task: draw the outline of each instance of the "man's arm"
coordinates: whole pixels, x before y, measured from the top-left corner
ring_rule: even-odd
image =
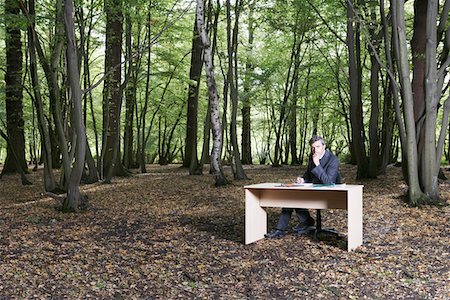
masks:
[[[324,166],[320,164],[311,170],[312,173],[324,184],[335,184],[338,176],[339,160],[333,155]]]

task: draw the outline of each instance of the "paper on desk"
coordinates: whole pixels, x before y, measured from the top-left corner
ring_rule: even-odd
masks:
[[[281,184],[280,185],[280,186],[285,187],[290,187],[307,186],[311,186],[314,184],[312,183],[283,183]]]

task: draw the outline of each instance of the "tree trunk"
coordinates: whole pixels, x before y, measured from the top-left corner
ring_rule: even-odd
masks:
[[[17,1],[11,0],[5,0],[5,17],[6,34],[5,38],[6,48],[6,63],[5,86],[6,112],[6,127],[10,147],[7,147],[7,154],[6,161],[3,167],[2,173],[12,173],[20,170],[17,167],[18,164],[25,173],[28,169],[25,157],[25,145],[24,128],[25,122],[23,114],[23,102],[22,67],[22,50],[21,31],[16,20],[21,12]],[[11,151],[15,151],[18,160],[17,165],[14,155]]]
[[[359,44],[359,25],[354,26],[355,18],[355,14],[353,10],[353,6],[352,1],[348,1],[347,6],[347,43],[349,54],[349,80],[351,101],[350,106],[350,118],[352,130],[352,144],[354,148],[354,153],[356,157],[357,169],[357,179],[366,178],[368,168],[364,138],[364,132],[361,93],[361,80],[359,54],[360,53]]]
[[[121,102],[120,86],[121,82],[121,65],[122,43],[122,0],[109,0],[105,2],[105,8],[107,17],[106,30],[106,41],[105,74],[112,70],[112,74],[105,79],[105,89],[104,93],[106,102],[104,108],[106,107],[104,125],[104,131],[102,155],[102,165],[104,180],[106,183],[110,183],[112,178],[118,170],[120,170],[121,164],[119,152],[119,145]]]
[[[231,12],[230,1],[228,0],[226,3],[227,7],[227,30],[228,52],[228,77],[227,81],[230,87],[230,96],[232,107],[232,113],[230,125],[230,136],[232,148],[232,162],[234,179],[239,180],[248,179],[243,168],[241,161],[237,137],[237,119],[238,97],[238,93],[237,62],[237,48],[238,50],[237,37],[238,33],[239,9],[242,2],[236,3],[235,10],[235,22],[233,30],[231,28]]]
[[[10,158],[15,164],[16,170],[20,175],[21,177],[22,185],[32,185],[32,184],[27,178],[25,172],[19,162],[18,156],[16,154],[14,147],[10,142],[6,134],[0,128],[0,136],[2,136],[5,141],[6,141],[8,150],[11,155]],[[5,173],[6,173],[4,168],[0,174],[0,180]]]
[[[419,178],[422,188],[425,178],[424,170],[425,164],[423,157],[425,132],[424,128],[425,114],[425,78],[426,64],[425,60],[426,54],[426,44],[427,8],[428,0],[414,0],[414,11],[413,36],[411,42],[413,73],[412,88],[414,103],[414,119],[416,128],[416,132],[418,155]]]
[[[149,10],[147,18],[147,34],[148,50],[147,65],[146,76],[145,95],[144,106],[141,112],[141,117],[142,121],[141,122],[142,126],[141,135],[141,146],[139,158],[140,169],[141,173],[147,173],[146,166],[146,148],[147,142],[145,126],[146,128],[146,118],[148,107],[149,98],[150,90],[149,85],[150,87],[150,77],[151,55],[151,10]]]
[[[135,103],[136,99],[134,91],[134,80],[126,82],[125,93],[125,110],[123,150],[123,163],[126,168],[131,168],[133,165],[133,147],[134,143],[133,134],[134,110]],[[126,54],[125,58],[127,62],[126,67],[128,68],[127,73],[130,74],[134,74],[134,58],[132,58],[132,24],[131,17],[127,14],[126,21],[125,39],[126,43]],[[135,75],[131,75],[132,77]]]
[[[85,206],[86,204],[86,198],[80,193],[79,186],[82,174],[84,168],[86,148],[86,135],[85,128],[83,124],[82,103],[82,95],[80,83],[80,78],[78,66],[77,48],[75,38],[73,14],[73,4],[72,0],[65,0],[65,21],[67,37],[67,64],[68,76],[72,99],[73,106],[72,113],[72,120],[76,138],[75,160],[68,183],[67,196],[63,203],[63,211],[76,211]]]
[[[227,184],[227,181],[223,173],[221,165],[220,156],[222,144],[222,140],[219,105],[219,101],[212,63],[212,54],[209,39],[204,24],[204,4],[203,0],[197,0],[197,6],[196,10],[197,14],[197,24],[204,48],[204,61],[209,95],[210,99],[211,116],[211,120],[213,136],[213,147],[211,155],[211,167],[215,181],[215,186],[221,186]]]
[[[207,112],[205,116],[204,126],[203,133],[203,138],[202,155],[201,159],[200,168],[203,169],[203,164],[210,164],[211,154],[210,147],[211,137],[210,139],[211,133],[211,100],[208,96],[208,101]],[[217,40],[218,23],[220,14],[220,6],[218,1],[217,9],[214,12],[214,18],[212,21],[212,5],[209,5],[208,10],[208,26],[212,31],[212,38],[213,42],[212,46],[211,57],[212,61],[211,64],[214,65],[214,54],[216,50]],[[210,173],[212,173],[212,169],[210,165]]]
[[[439,195],[438,182],[439,166],[436,162],[436,138],[437,116],[439,100],[441,96],[441,90],[437,91],[437,84],[438,80],[437,71],[437,43],[436,39],[437,28],[436,24],[437,18],[438,5],[437,0],[428,0],[426,31],[426,67],[425,90],[425,113],[426,111],[424,126],[424,147],[422,159],[423,163],[423,169],[421,178],[421,182],[424,187],[423,192],[429,197],[434,200],[439,200]]]
[[[406,137],[406,143],[401,146],[405,148],[407,164],[408,184],[409,188],[408,192],[409,198],[409,203],[414,206],[418,205],[426,199],[426,196],[422,193],[419,182],[419,176],[417,168],[418,163],[417,144],[416,133],[414,119],[414,105],[413,94],[410,80],[406,36],[406,31],[404,9],[404,3],[399,1],[394,1],[395,9],[393,16],[396,20],[397,26],[393,27],[393,31],[398,37],[398,55],[397,60],[402,88]]]
[[[190,82],[188,90],[187,119],[185,146],[185,157],[183,163],[183,167],[189,167],[189,171],[190,175],[198,175],[203,174],[199,164],[197,150],[197,137],[198,123],[197,119],[198,111],[198,103],[200,79],[203,65],[202,58],[202,43],[198,31],[196,19],[194,19],[194,23],[192,45],[190,71]]]
[[[38,78],[37,67],[35,34],[34,27],[34,23],[31,22],[27,30],[28,42],[28,46],[30,61],[29,66],[30,70],[30,74],[34,95],[34,106],[36,107],[36,111],[38,122],[38,128],[41,136],[42,154],[44,165],[44,187],[46,192],[54,191],[56,187],[55,179],[53,173],[51,140],[48,127],[45,118],[43,104],[40,87],[40,82]],[[33,20],[35,15],[35,4],[34,0],[29,0],[29,13]]]
[[[377,178],[380,158],[379,155],[379,138],[378,134],[379,128],[378,129],[379,115],[379,79],[380,65],[376,57],[376,56],[379,51],[380,40],[379,33],[371,26],[369,30],[374,49],[369,49],[371,65],[370,78],[371,111],[369,125],[369,169],[367,174],[369,178]],[[376,18],[375,7],[370,9],[371,20],[374,25],[377,21]]]
[[[388,88],[384,93],[384,102],[382,128],[382,148],[380,168],[380,173],[385,173],[386,168],[389,163],[393,162],[393,144],[394,114],[394,104],[399,102],[398,96],[398,91],[396,79],[389,76],[387,80],[388,84],[387,83]],[[394,66],[392,59],[392,50],[396,47],[391,47],[391,44],[394,44],[389,36],[389,30],[386,18],[384,4],[384,0],[380,0],[380,13],[383,33],[384,41],[384,48],[387,64],[387,72],[395,75]],[[400,131],[403,131],[403,127],[399,122],[398,126]],[[401,133],[402,137],[403,133]]]
[[[248,37],[247,54],[245,68],[245,72],[243,84],[242,111],[242,164],[252,164],[251,133],[251,101],[252,73],[254,69],[254,66],[252,62],[252,57],[254,38],[255,22],[253,14],[256,2],[257,1],[251,1],[249,4],[248,29]]]

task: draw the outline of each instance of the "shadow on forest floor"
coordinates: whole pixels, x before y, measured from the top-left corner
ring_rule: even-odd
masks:
[[[291,232],[283,238],[272,240],[264,239],[249,245],[244,245],[244,226],[245,214],[244,185],[263,182],[289,182],[304,171],[304,167],[283,166],[278,168],[266,166],[244,166],[249,180],[233,182],[227,186],[216,188],[206,166],[203,176],[189,176],[188,171],[177,165],[148,165],[148,173],[126,178],[115,178],[112,184],[97,183],[83,186],[82,190],[90,197],[90,208],[85,212],[65,214],[56,209],[57,204],[43,193],[42,169],[29,174],[33,186],[21,186],[19,176],[4,176],[0,181],[0,298],[43,298],[160,299],[284,299],[291,298],[314,299],[447,299],[450,292],[450,255],[448,249],[450,241],[449,206],[412,208],[401,201],[407,189],[401,177],[401,169],[390,166],[387,173],[374,180],[354,180],[356,170],[355,166],[341,165],[341,171],[347,184],[364,184],[364,245],[353,252],[346,252],[346,212],[341,210],[323,210],[323,226],[335,228],[344,239],[315,242],[311,236],[297,236]],[[274,227],[280,213],[280,209],[268,208],[268,230]],[[441,195],[449,204],[450,194],[450,181],[440,182]],[[231,178],[230,168],[225,166],[225,173]],[[296,225],[294,215],[289,228]],[[450,169],[446,166],[445,171],[448,178]]]

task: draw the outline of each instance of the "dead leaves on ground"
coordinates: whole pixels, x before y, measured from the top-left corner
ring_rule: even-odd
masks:
[[[244,245],[244,185],[261,182],[287,182],[303,172],[303,167],[289,167],[247,166],[246,171],[250,179],[215,189],[211,175],[189,176],[188,171],[177,166],[162,166],[152,165],[148,167],[149,173],[127,178],[119,178],[109,185],[99,183],[82,187],[90,199],[90,207],[87,211],[75,214],[65,214],[58,211],[54,200],[42,194],[42,172],[37,172],[30,176],[34,186],[21,186],[17,176],[5,176],[0,182],[0,298],[42,298],[167,299],[297,299],[448,299],[450,291],[449,254],[450,235],[449,228],[449,207],[410,208],[400,200],[407,188],[402,181],[400,168],[390,167],[387,174],[377,179],[357,182],[364,185],[364,245],[352,253],[345,252],[345,240],[315,242],[308,236],[299,237],[292,234],[277,240],[263,240],[250,245]],[[338,210],[323,211],[324,224],[335,228],[342,233],[346,232],[346,212]],[[346,183],[354,183],[355,167],[341,166]],[[268,209],[270,227],[274,226],[279,214],[279,209]],[[441,185],[442,196],[448,201],[450,194],[450,184],[444,181]]]

